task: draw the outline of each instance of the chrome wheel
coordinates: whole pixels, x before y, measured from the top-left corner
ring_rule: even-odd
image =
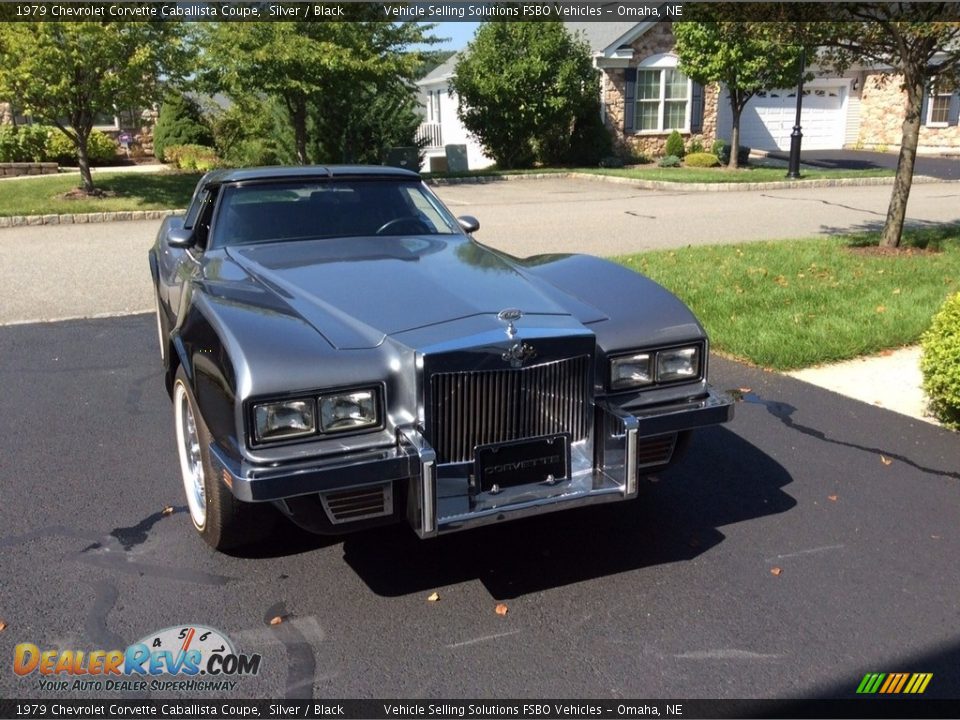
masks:
[[[192,520],[197,529],[202,529],[206,522],[207,509],[205,487],[205,476],[199,435],[193,409],[184,384],[178,380],[174,389],[174,406],[178,451],[184,488]]]

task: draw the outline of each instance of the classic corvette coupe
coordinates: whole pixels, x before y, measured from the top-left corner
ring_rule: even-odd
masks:
[[[179,464],[192,523],[208,543],[219,550],[254,541],[269,530],[278,512],[312,532],[336,534],[404,520],[423,538],[539,513],[634,498],[644,474],[675,461],[694,429],[730,420],[733,403],[707,385],[708,337],[694,316],[675,296],[642,275],[590,255],[546,255],[519,259],[476,242],[477,219],[453,216],[414,172],[384,167],[333,166],[215,170],[201,178],[185,217],[167,217],[148,256],[156,293],[160,351],[173,404]]]

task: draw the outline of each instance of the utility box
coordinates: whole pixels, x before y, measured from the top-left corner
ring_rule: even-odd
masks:
[[[384,165],[403,168],[414,171],[419,171],[419,157],[418,148],[414,147],[397,147],[388,149]]]
[[[445,145],[445,152],[448,172],[467,172],[469,168],[468,154],[466,145]]]

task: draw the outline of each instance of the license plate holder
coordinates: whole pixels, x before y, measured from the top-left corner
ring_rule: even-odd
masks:
[[[486,445],[476,446],[474,454],[475,473],[481,492],[489,491],[496,486],[500,489],[535,483],[549,482],[551,476],[554,481],[568,479],[570,464],[570,434],[555,434],[551,435]]]

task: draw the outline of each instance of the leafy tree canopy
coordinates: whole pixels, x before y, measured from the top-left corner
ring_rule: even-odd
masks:
[[[483,23],[457,63],[451,86],[458,96],[458,113],[465,127],[476,136],[487,152],[502,169],[530,166],[535,161],[550,163],[562,162],[569,151],[576,118],[597,102],[598,80],[588,45],[570,35],[561,22],[500,22]]]
[[[190,57],[187,24],[172,22],[145,23],[141,22],[19,22],[0,24],[0,96],[11,98],[18,108],[38,121],[54,125],[76,145],[84,189],[94,190],[86,144],[98,114],[113,114],[120,108],[145,107],[159,99],[161,79],[174,80],[186,72]]]

